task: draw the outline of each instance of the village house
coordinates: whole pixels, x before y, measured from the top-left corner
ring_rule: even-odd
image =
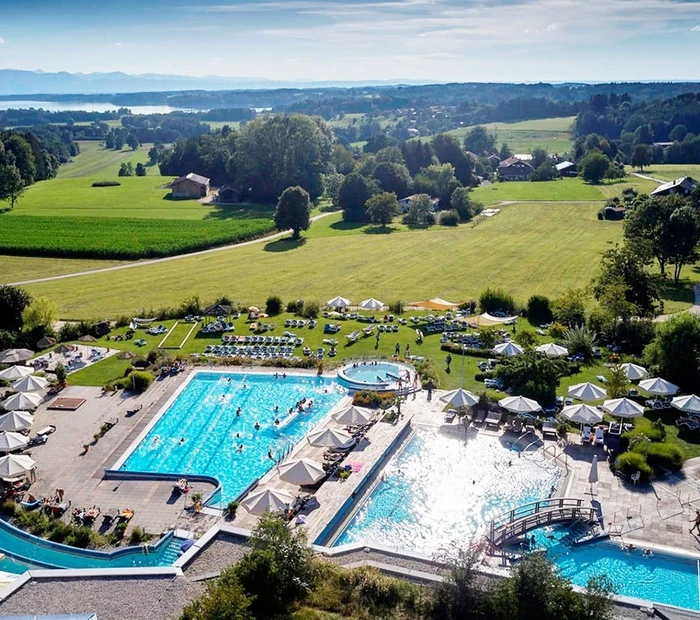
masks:
[[[651,192],[650,196],[662,196],[675,195],[688,196],[695,188],[699,183],[691,177],[687,176],[678,178],[673,181],[661,184],[656,189]]]
[[[412,203],[419,194],[414,194],[398,200],[398,202],[401,208],[401,213],[407,213]],[[431,197],[431,200],[434,210],[437,211],[439,207],[439,199]]]
[[[568,161],[564,161],[555,165],[556,169],[562,177],[574,177],[578,176],[578,171],[577,166],[575,163]]]
[[[222,203],[236,203],[240,201],[240,191],[237,187],[230,185],[224,185],[218,190],[217,197],[217,202]]]
[[[499,164],[498,169],[498,178],[502,181],[520,181],[527,180],[533,171],[532,165],[516,157],[510,157]]]
[[[194,173],[190,173],[171,182],[169,186],[172,192],[171,194],[173,198],[185,198],[196,199],[208,196],[210,188],[210,179]]]

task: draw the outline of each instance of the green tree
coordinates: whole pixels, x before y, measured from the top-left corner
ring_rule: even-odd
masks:
[[[147,172],[146,168],[143,163],[140,162],[136,164],[135,171],[135,175],[139,177],[141,177],[146,176]]]
[[[650,146],[643,144],[637,144],[634,148],[630,160],[630,164],[642,171],[644,166],[648,166],[651,164],[652,156],[652,151]]]
[[[552,309],[553,315],[556,321],[568,327],[577,325],[581,325],[585,323],[585,301],[586,297],[585,292],[581,289],[569,289],[552,303]]]
[[[362,222],[366,220],[365,204],[372,195],[378,192],[376,185],[369,179],[357,173],[353,173],[346,176],[342,184],[339,189],[338,198],[338,205],[343,211],[343,220],[348,221]]]
[[[274,216],[274,222],[277,230],[282,231],[292,229],[292,238],[296,240],[300,238],[300,234],[302,230],[307,230],[310,226],[310,214],[311,206],[309,194],[305,189],[299,186],[285,188],[279,199]]]
[[[560,378],[568,372],[566,360],[554,359],[538,354],[534,351],[529,350],[518,356],[503,359],[497,364],[495,372],[496,376],[503,381],[504,386],[511,389],[513,393],[537,400],[540,404],[547,405],[554,402],[556,398],[556,391]]]
[[[381,162],[375,167],[373,175],[380,189],[386,192],[392,192],[401,197],[407,196],[411,193],[412,185],[412,181],[407,167],[402,164],[390,162]]]
[[[474,201],[470,198],[470,192],[469,188],[459,187],[452,192],[450,199],[450,206],[459,214],[460,220],[464,222],[469,221],[483,210],[483,206],[480,202]]]
[[[423,193],[439,199],[442,207],[449,205],[450,198],[455,189],[461,186],[460,181],[456,178],[454,167],[448,163],[442,164],[432,165],[419,171],[415,176],[414,181],[414,188],[417,193]]]
[[[57,304],[45,297],[36,297],[31,302],[22,312],[23,330],[30,331],[40,327],[51,329],[58,318]]]
[[[583,157],[578,164],[579,173],[582,178],[586,181],[593,184],[597,184],[601,182],[610,168],[611,163],[608,157],[599,151],[591,150]]]
[[[126,142],[129,147],[133,150],[137,150],[139,146],[139,142],[138,139],[134,133],[130,133],[127,137]]]
[[[674,211],[669,218],[668,227],[669,244],[671,249],[669,255],[670,262],[674,265],[673,279],[675,283],[679,282],[683,265],[694,262],[698,257],[698,245],[700,241],[700,218],[696,210],[688,204]]]
[[[506,142],[503,142],[499,151],[499,157],[502,161],[509,158],[513,156],[513,153],[509,146]]]
[[[349,174],[354,171],[355,163],[355,158],[351,150],[339,144],[334,144],[331,154],[331,162],[336,172],[345,175]]]
[[[402,146],[402,151],[406,165],[412,177],[422,169],[434,164],[435,160],[430,143],[417,140],[406,141]]]
[[[455,176],[460,183],[467,186],[472,184],[473,180],[473,170],[474,166],[472,160],[463,149],[455,137],[448,134],[439,134],[433,137],[432,142],[433,151],[438,159],[442,164],[452,164]],[[449,199],[449,195],[445,197]]]
[[[0,165],[0,201],[8,201],[13,210],[17,201],[24,191],[25,186],[18,169],[15,165]]]
[[[532,295],[527,302],[527,317],[530,322],[539,325],[550,323],[553,319],[553,315],[549,298],[541,295]]]
[[[540,147],[535,147],[532,151],[531,155],[532,159],[530,163],[534,169],[536,169],[544,164],[549,161],[551,162],[547,152],[544,148]]]
[[[435,219],[433,203],[430,197],[426,194],[419,194],[413,198],[406,214],[403,219],[406,224],[417,226],[429,226],[435,223]]]
[[[254,616],[249,610],[251,603],[239,583],[235,568],[228,568],[223,571],[218,579],[207,584],[206,592],[200,597],[185,607],[181,616],[181,620],[254,620]]]
[[[644,356],[647,363],[655,368],[659,375],[680,386],[681,389],[690,393],[697,389],[700,379],[700,317],[690,313],[682,313],[670,317],[668,321],[658,324],[655,339],[645,348]]]
[[[606,384],[607,395],[609,399],[621,398],[627,396],[629,381],[623,368],[618,363],[610,367]]]
[[[30,142],[23,136],[13,133],[3,139],[5,152],[7,153],[6,164],[14,163],[21,177],[24,186],[29,186],[35,182],[37,173],[36,160]]]
[[[27,292],[23,289],[15,286],[7,285],[2,285],[0,288],[0,331],[17,332],[22,329],[23,323],[22,314],[25,309],[31,302],[31,298]]]
[[[396,194],[392,192],[384,192],[372,196],[366,201],[365,206],[367,216],[371,222],[386,227],[400,211],[400,207],[398,203]]]
[[[464,142],[464,148],[477,154],[478,155],[489,155],[495,148],[495,136],[491,135],[484,126],[476,126],[469,131],[465,137]]]
[[[127,177],[134,176],[134,170],[132,162],[123,162],[120,166],[118,173],[118,177]]]
[[[564,340],[566,347],[571,355],[582,355],[587,361],[593,358],[593,352],[597,339],[597,334],[587,327],[582,325],[574,325],[567,328],[564,333]]]
[[[343,174],[335,172],[337,173],[332,173],[324,174],[322,178],[324,187],[324,196],[328,199],[334,207],[338,207],[338,200],[340,189],[345,178]]]
[[[462,545],[453,545],[453,548],[448,549],[440,559],[446,568],[446,573],[442,582],[437,586],[433,606],[433,616],[437,618],[447,618],[451,620],[459,620],[481,616],[487,600],[487,593],[477,585],[479,574],[478,569],[483,551],[479,545],[471,545],[466,547]]]

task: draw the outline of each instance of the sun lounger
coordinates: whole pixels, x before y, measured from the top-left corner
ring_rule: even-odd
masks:
[[[591,428],[588,426],[584,426],[582,436],[582,443],[590,443],[591,439]]]
[[[448,410],[445,414],[444,418],[445,422],[449,422],[451,423],[454,419],[457,413],[458,412],[454,409],[448,409]]]
[[[511,430],[517,434],[523,433],[522,432],[522,421],[521,419],[516,417],[514,421],[513,422]]]
[[[486,413],[483,411],[479,411],[474,417],[473,419],[474,423],[483,423],[486,417]]]
[[[491,425],[498,426],[500,423],[503,415],[499,412],[490,411],[486,417],[484,422],[486,426]]]
[[[361,332],[358,330],[356,330],[351,333],[345,336],[347,340],[351,343],[353,343],[357,341],[360,336]]]
[[[367,336],[371,335],[374,330],[374,326],[373,325],[369,325],[369,326],[363,328],[362,331],[363,332],[365,336]]]
[[[543,435],[551,435],[558,436],[557,427],[556,422],[551,420],[544,420],[542,427],[542,431]]]
[[[602,445],[604,444],[605,434],[603,429],[601,428],[597,428],[595,432],[595,437],[594,435],[593,443],[596,445]]]
[[[533,434],[537,433],[536,432],[536,428],[533,420],[528,418],[525,422],[525,430]]]
[[[506,421],[504,425],[504,430],[512,430],[515,420],[515,416],[513,415],[508,415]]]

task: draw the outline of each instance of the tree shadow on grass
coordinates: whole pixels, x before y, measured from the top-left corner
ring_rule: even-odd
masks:
[[[269,252],[285,252],[293,250],[303,246],[306,242],[306,238],[303,237],[296,240],[287,237],[268,243],[264,245],[264,251]]]
[[[398,228],[391,226],[368,226],[362,231],[364,234],[375,235],[387,235],[398,230]]]
[[[681,302],[686,303],[691,306],[694,302],[694,293],[693,289],[694,283],[686,279],[683,279],[676,284],[671,281],[669,281],[662,286],[661,293],[661,298],[668,301]],[[697,267],[693,269],[697,273]]]
[[[237,220],[256,219],[272,219],[275,210],[274,206],[267,205],[240,203],[233,204],[215,203],[211,203],[204,205],[214,209],[205,216],[204,220],[222,220],[233,219]]]
[[[330,225],[329,228],[339,231],[353,231],[361,229],[366,227],[366,223],[362,222],[350,222],[342,220],[341,221],[335,222]]]

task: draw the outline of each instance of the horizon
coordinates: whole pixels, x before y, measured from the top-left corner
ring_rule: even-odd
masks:
[[[156,74],[282,81],[287,82],[344,82],[437,83],[446,82],[561,83],[697,81],[700,77],[694,60],[700,51],[700,4],[684,0],[641,0],[633,5],[627,0],[501,0],[486,7],[482,0],[283,0],[171,3],[160,0],[107,0],[97,5],[87,0],[72,0],[62,7],[46,0],[27,0],[3,7],[3,22],[0,26],[0,66],[36,72]]]

